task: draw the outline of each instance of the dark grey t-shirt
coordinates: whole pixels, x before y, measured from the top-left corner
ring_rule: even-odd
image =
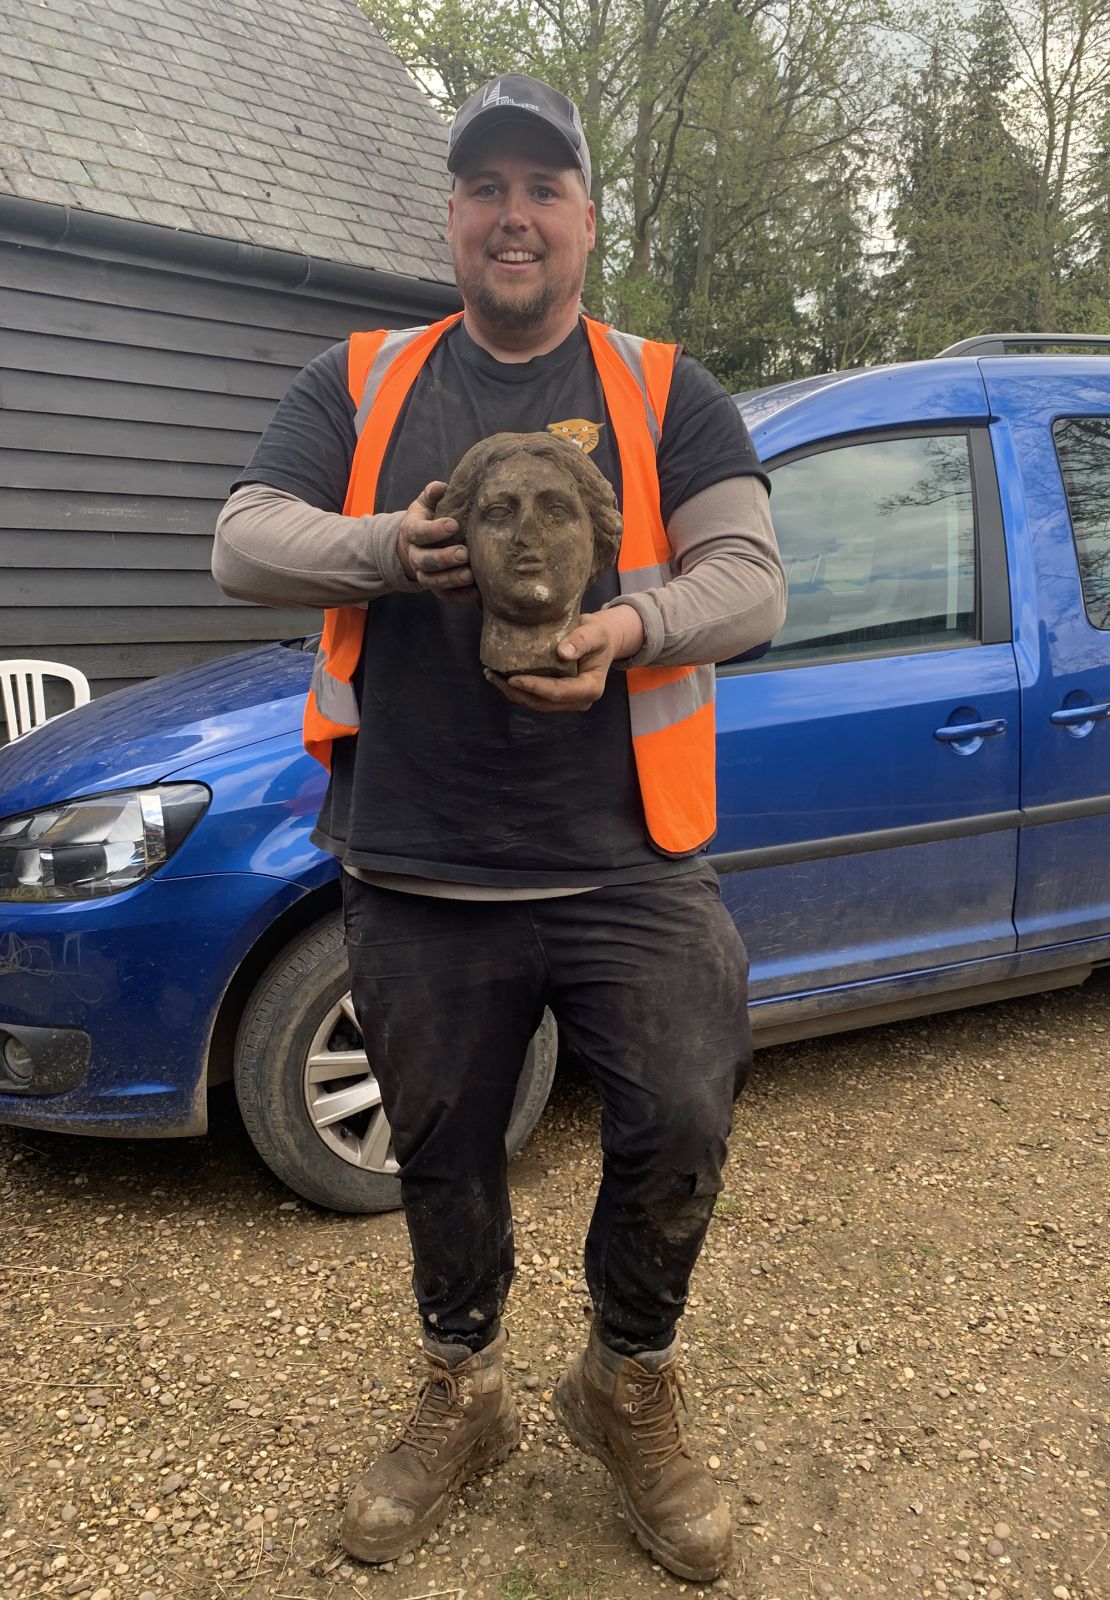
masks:
[[[586,713],[543,715],[515,707],[484,679],[479,661],[480,617],[474,608],[445,605],[431,595],[397,594],[376,599],[369,608],[364,648],[355,683],[361,710],[360,735],[335,742],[331,780],[314,837],[320,846],[355,868],[500,888],[573,887],[639,880],[685,870],[691,863],[661,856],[647,838],[632,752],[625,675],[611,671],[604,696]],[[500,363],[473,342],[460,323],[441,340],[417,378],[387,449],[376,497],[376,511],[403,510],[432,479],[446,479],[469,446],[493,433],[555,430],[575,436],[621,495],[619,459],[585,332],[580,326],[555,350],[524,364]],[[345,343],[325,352],[294,381],[238,483],[266,482],[326,511],[342,511],[356,441]],[[658,453],[663,516],[716,481],[761,470],[740,415],[716,381],[689,357],[678,358]],[[596,610],[619,592],[616,571],[604,575],[586,597],[583,610]]]

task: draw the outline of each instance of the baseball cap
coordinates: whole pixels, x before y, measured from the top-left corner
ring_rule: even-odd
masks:
[[[556,135],[566,147],[571,163],[582,172],[588,194],[591,187],[591,161],[578,109],[571,100],[541,80],[511,72],[491,81],[469,98],[456,113],[450,130],[447,163],[449,172],[457,172],[479,135],[494,127],[512,123],[527,123],[545,128]]]

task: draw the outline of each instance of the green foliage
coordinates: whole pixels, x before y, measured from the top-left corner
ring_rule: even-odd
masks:
[[[502,1576],[500,1592],[502,1600],[600,1600],[605,1589],[600,1579],[591,1577],[581,1578],[569,1574],[560,1574],[558,1580],[538,1578],[531,1566],[520,1566]]]
[[[876,357],[873,275],[868,258],[872,206],[867,197],[867,173],[882,106],[882,60],[874,28],[885,12],[859,1],[836,8],[813,7],[737,18],[723,51],[699,83],[680,142],[672,191],[659,223],[659,259],[670,287],[669,323],[730,387],[745,388],[863,359],[865,348]]]
[[[537,1580],[530,1569],[517,1568],[504,1576],[501,1587],[502,1600],[543,1600],[536,1586]]]
[[[1007,100],[1016,76],[1008,25],[1000,4],[988,3],[973,21],[973,52],[959,75],[945,72],[937,45],[927,67],[901,98],[905,120],[892,226],[900,247],[898,263],[883,287],[895,326],[895,354],[909,358],[928,356],[956,340],[984,330],[1033,328],[1036,311],[1038,273],[1036,257],[1038,172],[1035,161],[1007,129]]]
[[[1090,154],[1077,188],[1078,205],[1072,237],[1074,264],[1068,280],[1070,326],[1074,329],[1093,332],[1110,332],[1110,98],[1108,94],[1106,107],[1091,142]]]
[[[573,96],[582,110],[594,164],[598,238],[583,298],[591,311],[640,333],[681,339],[733,390],[886,359],[928,355],[970,333],[1013,329],[1100,330],[1110,327],[1110,0],[982,0],[976,12],[932,4],[911,12],[912,0],[446,0],[359,0],[370,18],[446,115],[483,82],[507,70],[532,71]]]
[[[891,222],[898,248],[895,268],[884,288],[895,327],[894,354],[926,355],[961,337],[990,330],[1085,331],[1106,326],[1108,162],[1100,158],[1110,87],[1110,7],[1105,0],[984,0],[978,12],[963,26],[947,23],[933,38],[930,64],[900,95],[906,122],[897,149],[899,173]]]

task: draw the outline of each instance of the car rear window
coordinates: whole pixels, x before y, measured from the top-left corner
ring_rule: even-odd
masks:
[[[1054,424],[1053,433],[1064,485],[1079,566],[1085,610],[1091,625],[1102,630],[1110,629],[1110,417],[1088,417],[1061,419]]]

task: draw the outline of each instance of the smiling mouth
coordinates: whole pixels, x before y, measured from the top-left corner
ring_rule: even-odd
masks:
[[[491,258],[500,264],[512,266],[537,264],[542,258],[538,253],[524,250],[504,249],[491,253]]]

